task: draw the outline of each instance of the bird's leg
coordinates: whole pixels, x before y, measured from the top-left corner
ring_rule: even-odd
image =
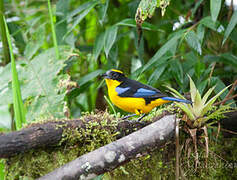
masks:
[[[120,119],[124,120],[129,118],[132,117],[136,116],[136,114],[130,114],[132,115],[128,115]]]
[[[139,121],[143,119],[147,114],[144,114],[138,118],[137,121]]]

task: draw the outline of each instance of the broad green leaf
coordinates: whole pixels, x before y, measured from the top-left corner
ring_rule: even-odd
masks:
[[[141,24],[145,21],[147,17],[151,18],[157,6],[157,0],[148,0],[150,1],[145,0],[141,0],[137,9],[136,15],[135,16],[137,24]]]
[[[210,8],[212,20],[215,22],[216,21],[220,11],[221,7],[222,0],[210,0]]]
[[[116,24],[117,25],[123,26],[136,27],[136,21],[133,19],[125,19],[121,21]],[[154,25],[150,23],[146,22],[144,22],[141,27],[142,27],[142,29],[154,31],[165,32],[164,30],[159,29]]]
[[[65,87],[69,81],[69,76],[59,76],[58,73],[62,70],[65,65],[64,62],[70,57],[71,53],[71,49],[64,47],[59,47],[61,59],[56,59],[53,47],[52,49],[47,50],[35,57],[30,61],[29,60],[25,61],[22,60],[18,62],[17,71],[18,69],[21,84],[22,98],[28,102],[27,120],[32,120],[43,116],[46,117],[64,117],[63,109],[64,105],[64,100],[66,89]],[[0,70],[0,75],[3,74],[4,76],[3,86],[0,87],[0,100],[1,98],[0,104],[8,104],[12,103],[12,96],[8,94],[12,91],[11,86],[11,79],[6,75],[5,70]],[[9,65],[4,68],[8,69]],[[32,99],[27,100],[30,96]],[[35,108],[38,111],[34,111]]]
[[[11,129],[11,115],[9,111],[9,106],[7,105],[1,105],[0,108],[0,118],[1,116],[0,121],[0,129],[4,129],[9,130]]]
[[[100,69],[95,71],[94,71],[86,75],[81,78],[80,78],[78,82],[79,86],[81,86],[90,81],[96,77],[104,72],[104,71]]]
[[[45,25],[40,25],[42,26],[39,26],[35,33],[33,35],[31,39],[27,44],[24,52],[24,55],[30,60],[35,54],[43,44],[44,43],[45,33]]]
[[[222,46],[223,45],[231,33],[235,27],[237,23],[237,11],[234,11],[234,12],[228,25],[226,29],[224,34],[224,38],[222,42]]]
[[[195,33],[195,32],[191,30],[192,31],[189,31],[185,37],[185,39],[189,46],[195,50],[201,55],[202,53],[201,45],[198,37]]]
[[[116,39],[117,35],[118,27],[114,25],[114,26],[111,27],[106,30],[104,40],[104,49],[106,56],[107,58],[109,53],[109,52],[113,45]]]
[[[14,58],[12,46],[7,24],[6,25],[5,17],[3,17],[4,23],[5,26],[7,39],[9,47],[10,54],[11,60],[12,81],[13,99],[14,114],[15,116],[16,128],[17,130],[21,129],[22,126],[25,122],[26,124],[25,114],[25,110],[23,104],[21,92],[20,85],[18,77],[18,73],[16,69],[15,59]]]
[[[216,100],[224,91],[228,89],[229,86],[230,88],[230,85],[226,87],[221,91],[213,97],[207,102],[202,110],[201,115],[202,116],[204,116],[207,112],[208,111],[209,111],[211,107]]]
[[[150,84],[150,85],[155,83],[159,78],[162,74],[167,66],[167,64],[162,64],[164,65],[161,65],[157,68],[156,69],[149,78],[148,80],[148,84]]]
[[[160,59],[163,55],[169,51],[173,50],[172,49],[171,47],[174,47],[183,34],[184,31],[179,31],[177,32],[176,32],[174,36],[163,45],[156,53],[148,62],[143,68],[141,73],[142,73],[147,70],[153,67],[153,64]]]
[[[101,52],[101,51],[104,46],[104,33],[102,33],[98,35],[95,41],[93,49],[93,54],[96,61],[98,57]]]

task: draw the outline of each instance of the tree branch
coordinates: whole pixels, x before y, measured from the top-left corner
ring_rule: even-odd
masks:
[[[84,120],[79,119],[73,120],[48,121],[48,122],[40,124],[33,124],[26,128],[22,129],[18,131],[7,133],[0,133],[0,158],[8,158],[15,155],[19,153],[23,153],[33,149],[54,146],[58,145],[62,138],[63,132],[71,129],[74,130],[77,128],[79,129],[83,128],[86,129],[90,122],[95,122],[97,121],[96,117],[88,116],[83,118]],[[108,127],[106,127],[108,130],[114,128],[120,133],[115,138],[120,138],[134,131],[138,128],[139,129],[149,124],[151,122],[141,123],[130,121],[122,121],[117,124],[115,128],[110,121],[116,121],[115,120],[108,119]],[[103,125],[98,124],[98,128],[103,128]]]
[[[113,169],[121,165],[130,160],[139,156],[143,153],[159,147],[164,144],[174,135],[175,123],[175,115],[168,115],[157,121],[131,134],[111,143],[96,150],[86,154],[68,163],[43,177],[39,178],[39,180],[52,180],[56,179],[59,180],[64,179],[71,180],[76,179],[91,179],[97,176]]]

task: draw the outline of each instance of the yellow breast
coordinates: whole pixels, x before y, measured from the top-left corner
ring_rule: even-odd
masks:
[[[162,104],[169,102],[161,99],[157,99],[148,104],[146,104],[145,100],[142,98],[124,97],[119,97],[118,94],[115,89],[117,86],[121,84],[122,83],[111,79],[106,79],[106,85],[107,83],[109,97],[113,104],[114,104],[121,109],[125,111],[137,114],[141,114],[150,112],[153,108]]]

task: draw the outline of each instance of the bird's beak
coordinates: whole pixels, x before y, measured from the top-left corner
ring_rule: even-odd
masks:
[[[109,78],[108,71],[100,76],[102,76],[102,77],[106,79]]]
[[[104,78],[105,78],[105,79],[109,77],[106,73],[105,73],[100,76]]]

